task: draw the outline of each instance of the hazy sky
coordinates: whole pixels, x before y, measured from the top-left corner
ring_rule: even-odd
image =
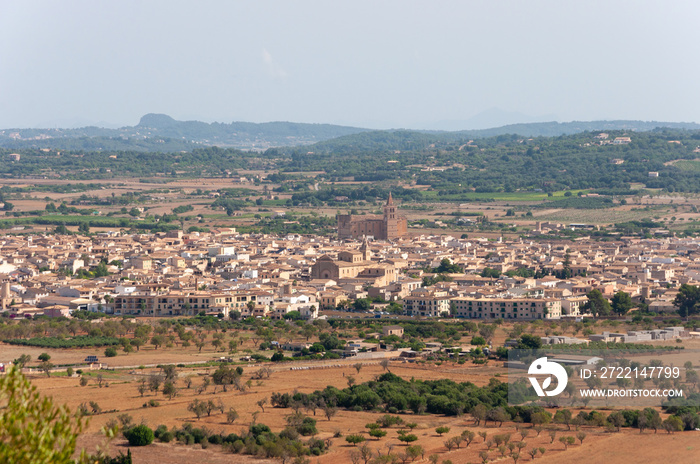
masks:
[[[700,2],[696,0],[514,1],[376,1],[345,0],[223,1],[69,1],[0,0],[0,127],[49,127],[93,124],[134,125],[145,113],[165,113],[175,118],[225,122],[280,120],[345,124],[381,128],[467,128],[499,121],[629,119],[700,122]]]

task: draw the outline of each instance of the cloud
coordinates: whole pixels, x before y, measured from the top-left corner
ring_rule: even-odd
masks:
[[[268,72],[272,77],[279,78],[286,78],[288,74],[285,70],[274,61],[272,56],[267,49],[263,48],[262,51],[262,58],[263,62],[267,68]]]

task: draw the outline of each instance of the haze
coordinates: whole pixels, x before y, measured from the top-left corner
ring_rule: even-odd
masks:
[[[255,1],[104,1],[0,1],[0,128],[134,125],[146,113],[165,113],[177,119],[211,121],[287,121],[343,124],[374,128],[469,129],[517,122],[622,119],[700,122],[700,64],[695,53],[700,39],[700,3],[693,1],[488,1]]]

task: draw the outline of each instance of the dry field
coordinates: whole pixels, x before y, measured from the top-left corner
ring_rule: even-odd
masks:
[[[214,368],[188,368],[179,370],[179,394],[170,401],[161,394],[146,393],[143,397],[137,391],[138,380],[143,376],[159,369],[119,370],[102,374],[110,386],[97,387],[93,373],[89,385],[80,388],[78,378],[35,376],[31,379],[41,392],[74,409],[82,402],[95,401],[106,411],[115,411],[91,416],[88,429],[79,444],[90,449],[103,440],[97,430],[109,420],[124,412],[132,415],[135,422],[144,422],[154,428],[160,424],[179,427],[188,422],[211,431],[242,434],[252,422],[254,411],[261,411],[255,402],[276,392],[312,392],[330,385],[340,388],[347,387],[347,377],[352,374],[359,383],[369,381],[385,370],[370,361],[358,373],[352,366],[354,360],[325,362],[342,366],[291,371],[288,365],[277,366],[269,379],[254,383],[247,392],[213,390],[213,386],[199,396],[195,391],[203,374],[213,372]],[[564,425],[550,426],[558,431],[557,439],[552,444],[547,430],[538,437],[532,429],[524,440],[527,444],[526,451],[534,447],[544,447],[547,451],[537,462],[577,463],[600,462],[689,463],[697,461],[698,432],[684,432],[671,435],[623,429],[621,433],[605,433],[599,428],[583,427],[586,437],[582,445],[578,441],[566,451],[558,440],[559,436],[575,435],[576,431],[567,432]],[[511,432],[513,441],[520,441],[520,434],[513,423],[506,423],[500,428],[493,426],[475,427],[470,416],[448,417],[433,415],[403,415],[405,421],[419,423],[414,432],[426,451],[425,456],[435,453],[455,463],[480,462],[479,453],[487,448],[479,436],[471,446],[448,452],[443,444],[446,439],[468,429],[478,433],[484,431],[490,436]],[[206,463],[241,462],[269,462],[258,458],[227,454],[218,446],[211,445],[205,450],[198,445],[186,446],[172,442],[131,449],[137,462],[189,463],[193,461]],[[393,361],[388,369],[403,378],[428,379],[449,378],[459,382],[468,381],[484,386],[494,374],[505,371],[497,366],[481,367],[451,364],[421,366]],[[369,438],[363,425],[376,419],[383,414],[372,412],[354,412],[341,410],[329,421],[318,411],[316,415],[319,438],[325,439],[340,431],[344,436],[360,433]],[[226,408],[234,407],[241,415],[233,425],[226,423],[225,416],[217,412],[198,420],[186,408],[195,397],[202,400],[222,400]],[[354,448],[342,438],[333,438],[330,452],[311,461],[322,464],[350,464],[350,451]],[[267,407],[257,415],[257,422],[266,424],[276,433],[285,427],[285,418],[292,410]],[[138,359],[144,363],[169,362],[181,355],[172,350],[158,353],[152,349],[112,359]],[[400,452],[405,447],[397,439],[398,428],[389,428],[387,436],[379,440],[369,439],[367,443],[376,450]],[[112,443],[111,452],[125,451],[125,441],[120,439]],[[434,433],[437,426],[448,426],[451,430],[443,438]],[[491,449],[490,459],[512,462],[511,458],[501,458],[497,450]],[[143,408],[143,403],[153,398],[160,402],[159,407]],[[255,368],[248,365],[243,373],[246,379]],[[192,378],[192,388],[186,388],[183,380],[187,377]],[[524,451],[521,462],[531,461]],[[306,362],[310,367],[324,363]]]
[[[353,366],[358,360],[309,361],[293,363],[294,367],[309,366],[309,370],[290,370],[290,364],[273,364],[271,377],[262,381],[252,380],[251,387],[242,393],[230,388],[226,393],[212,385],[202,394],[195,393],[204,375],[215,371],[214,367],[194,366],[179,369],[178,394],[171,401],[161,393],[140,395],[137,389],[140,378],[160,370],[154,366],[160,363],[189,363],[207,361],[222,355],[209,345],[200,353],[195,347],[154,348],[146,345],[140,351],[111,358],[102,357],[103,349],[46,349],[0,344],[0,361],[8,361],[26,352],[34,361],[41,352],[48,351],[54,364],[79,363],[88,355],[95,354],[116,370],[101,371],[104,383],[101,389],[97,384],[97,372],[87,372],[89,384],[81,388],[79,378],[56,375],[30,374],[32,381],[42,393],[74,410],[82,403],[95,400],[105,412],[91,417],[88,429],[80,440],[80,446],[92,450],[103,441],[98,429],[122,413],[130,414],[136,423],[143,421],[153,428],[161,424],[177,428],[188,422],[216,433],[244,433],[253,420],[253,412],[260,411],[256,419],[278,433],[286,425],[285,417],[293,411],[266,406],[263,413],[255,403],[275,392],[311,392],[330,386],[345,388],[351,374],[358,383],[366,382],[385,371],[374,361],[365,361],[359,373]],[[669,435],[664,432],[639,434],[638,430],[623,429],[622,433],[606,433],[601,428],[583,427],[587,438],[566,450],[558,439],[551,443],[547,430],[537,438],[532,430],[525,439],[527,451],[535,447],[544,447],[547,453],[536,462],[603,462],[684,463],[697,462],[698,432],[683,432]],[[487,432],[488,436],[511,432],[514,441],[520,441],[514,422],[501,426],[475,427],[470,416],[406,415],[402,416],[406,422],[416,422],[417,444],[424,446],[426,459],[418,461],[427,463],[427,456],[434,453],[455,463],[482,462],[478,454],[487,448],[478,437],[470,447],[449,451],[444,446],[445,440],[467,429]],[[324,464],[349,464],[352,447],[342,438],[332,438],[338,431],[344,436],[361,433],[367,438],[365,424],[376,420],[382,413],[340,411],[329,421],[320,410],[316,412],[318,438],[331,438],[333,444],[329,452],[310,462]],[[178,463],[269,462],[258,458],[224,453],[220,446],[211,445],[205,450],[198,445],[186,446],[172,442],[131,449],[138,463]],[[505,380],[506,370],[494,360],[486,366],[446,363],[439,366],[432,364],[416,364],[393,361],[389,367],[392,372],[406,379],[433,379],[448,378],[458,382],[469,381],[481,387],[496,375]],[[193,399],[222,401],[225,408],[234,407],[241,416],[233,425],[226,423],[225,415],[215,412],[198,420],[186,407]],[[397,439],[397,430],[394,426],[382,440],[368,439],[369,446],[385,453],[391,448],[399,454],[404,447]],[[679,354],[678,366],[687,360],[700,365],[700,358],[689,350],[700,349],[700,340],[683,341],[687,352]],[[504,324],[495,331],[494,346],[502,344],[513,325]],[[576,435],[575,431],[568,432],[564,425],[549,426],[558,431],[558,437]],[[111,452],[125,451],[125,440],[119,439],[112,443]],[[452,429],[442,438],[435,433],[435,428],[443,425]],[[259,367],[243,365],[245,381]],[[488,455],[504,463],[513,461],[502,457],[494,448]],[[143,404],[152,399],[157,400],[161,406],[144,408]],[[540,335],[550,327],[540,326],[533,332]],[[595,330],[600,331],[613,328],[599,323]],[[528,462],[532,459],[524,453],[520,462]],[[241,349],[253,348],[249,339]],[[186,387],[186,378],[191,378],[191,388]],[[462,343],[468,343],[470,336],[465,336]],[[623,331],[623,325],[613,329]]]

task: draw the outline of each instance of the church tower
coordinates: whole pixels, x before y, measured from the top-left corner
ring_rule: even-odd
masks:
[[[386,205],[384,207],[384,221],[386,233],[386,238],[391,239],[395,238],[399,236],[399,221],[396,215],[396,207],[393,201],[392,195],[390,191]]]
[[[363,261],[371,261],[372,252],[369,248],[368,242],[366,237],[363,237],[363,241],[359,250],[362,254],[362,257]]]

